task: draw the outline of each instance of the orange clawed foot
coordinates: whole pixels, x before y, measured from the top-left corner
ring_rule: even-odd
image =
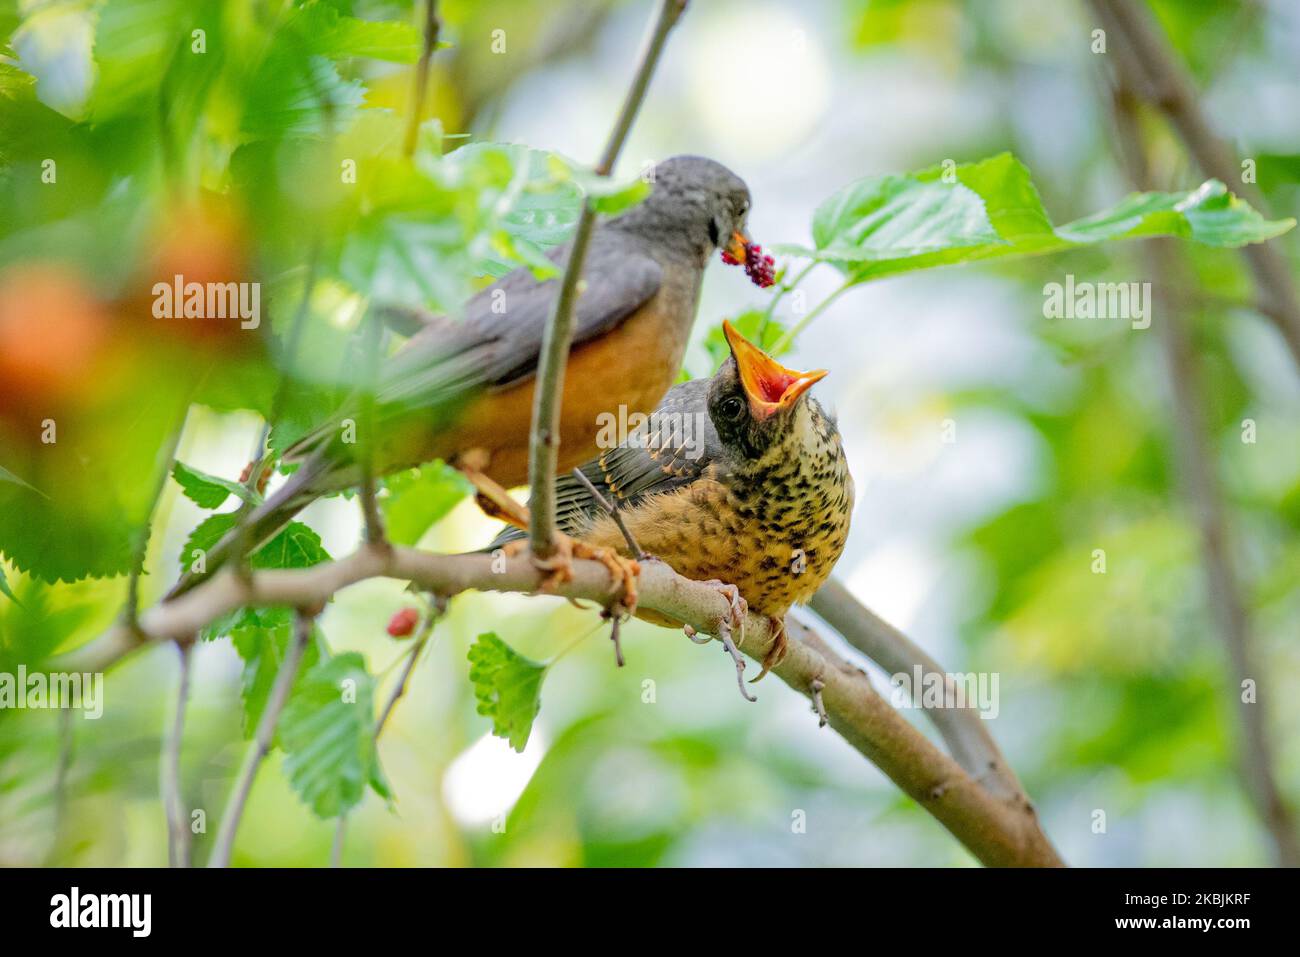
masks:
[[[575,558],[599,561],[609,570],[613,583],[612,592],[621,593],[618,603],[622,612],[629,615],[635,612],[638,599],[637,580],[641,565],[634,559],[626,558],[607,548],[590,545],[558,532],[554,535],[555,551],[549,558],[533,558],[534,565],[548,574],[541,585],[541,591],[551,591],[573,578],[572,562]],[[508,557],[528,549],[528,540],[517,540],[506,544],[504,551]]]

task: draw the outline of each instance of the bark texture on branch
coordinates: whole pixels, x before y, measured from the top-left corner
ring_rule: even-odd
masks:
[[[1062,863],[1040,827],[1032,806],[1022,797],[1007,800],[993,794],[918,731],[875,691],[866,673],[834,652],[818,634],[788,618],[789,652],[773,673],[811,701],[818,690],[832,727],[952,833],[982,863],[992,866],[1058,866]],[[315,610],[346,585],[377,576],[413,582],[418,588],[445,597],[467,590],[536,593],[545,577],[527,552],[503,561],[484,554],[440,555],[405,547],[363,547],[350,556],[301,570],[259,570],[244,578],[226,570],[186,593],[141,615],[137,632],[119,626],[65,667],[91,668],[107,654],[152,641],[184,639],[226,612],[244,605],[281,605]],[[725,630],[733,612],[718,588],[682,577],[660,561],[644,563],[639,582],[640,605],[689,624],[698,632],[716,635]],[[575,561],[573,579],[555,588],[556,595],[607,604],[617,588],[604,565],[591,561]],[[761,661],[776,638],[766,616],[748,616],[741,651]]]

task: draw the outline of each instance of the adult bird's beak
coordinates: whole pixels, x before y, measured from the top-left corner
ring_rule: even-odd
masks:
[[[800,372],[784,367],[742,336],[729,321],[724,321],[723,329],[732,354],[737,363],[742,385],[746,393],[752,412],[757,419],[764,419],[782,409],[790,407],[804,392],[827,375],[827,370]]]
[[[726,253],[738,264],[745,264],[747,257],[747,249],[750,243],[749,237],[739,231],[734,231],[726,245]]]

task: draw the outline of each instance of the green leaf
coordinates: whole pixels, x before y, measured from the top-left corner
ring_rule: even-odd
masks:
[[[190,571],[201,552],[205,558],[204,568],[206,571],[206,556],[221,539],[228,532],[235,526],[238,517],[235,512],[213,514],[202,521],[190,534],[182,548],[179,558],[179,562],[182,573]]]
[[[0,594],[3,594],[16,604],[21,604],[13,592],[9,584],[3,567],[0,565]]]
[[[241,700],[243,707],[243,731],[245,738],[251,738],[264,710],[277,675],[294,636],[295,614],[288,608],[240,609],[229,631],[233,645],[244,663],[241,675]],[[305,647],[294,689],[303,681],[303,675],[321,659],[321,645],[319,631],[314,631],[312,640]]]
[[[343,15],[326,3],[317,3],[294,11],[293,26],[313,52],[334,58],[361,57],[403,63],[413,63],[418,59],[422,46],[422,39],[419,31],[409,24],[401,21],[371,21]]]
[[[261,504],[261,496],[240,483],[208,474],[177,461],[173,467],[172,476],[181,487],[184,495],[204,509],[214,509],[220,506],[234,493],[242,500],[253,505]]]
[[[286,755],[283,767],[298,796],[321,818],[333,818],[355,806],[361,800],[377,769],[373,707],[375,680],[366,670],[363,657],[353,651],[319,663],[304,675],[281,716],[278,735]]]
[[[1110,209],[1059,227],[1052,226],[1025,166],[1006,152],[977,163],[860,180],[838,191],[818,207],[813,220],[814,249],[786,245],[777,250],[831,262],[854,283],[931,267],[987,259],[1041,254],[1112,240],[1162,235],[1182,236],[1210,246],[1233,247],[1266,240],[1290,230],[1295,220],[1268,221],[1214,179],[1189,192],[1132,194]]]
[[[329,553],[323,548],[319,535],[304,523],[295,521],[289,524],[268,542],[251,555],[249,564],[255,568],[302,568],[331,559]],[[181,572],[189,571],[196,558],[196,552],[209,553],[228,532],[235,527],[239,516],[236,512],[212,514],[194,529],[183,546],[180,556]]]
[[[540,688],[548,666],[518,654],[494,633],[481,633],[469,650],[470,676],[478,703],[477,713],[491,717],[493,724],[493,733],[506,739],[516,751],[522,752],[528,740],[533,722],[540,710]]]
[[[287,526],[252,556],[250,563],[254,568],[275,569],[308,567],[330,559],[329,553],[323,548],[319,535],[305,523],[294,521]]]
[[[390,540],[398,544],[414,545],[430,527],[447,515],[457,504],[473,492],[473,487],[459,471],[439,461],[391,475],[384,480],[386,492],[379,500]]]

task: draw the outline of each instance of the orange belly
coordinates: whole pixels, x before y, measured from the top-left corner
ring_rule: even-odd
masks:
[[[648,413],[659,402],[677,376],[685,346],[682,336],[673,330],[680,324],[668,321],[658,309],[658,296],[612,331],[573,348],[566,368],[560,423],[559,471],[563,474],[598,454],[597,440],[603,414],[613,415],[618,422],[635,412]],[[433,450],[426,458],[456,459],[477,451],[487,455],[485,473],[507,489],[528,482],[528,449],[535,379],[530,380],[483,396],[471,402],[456,424],[436,438]]]

